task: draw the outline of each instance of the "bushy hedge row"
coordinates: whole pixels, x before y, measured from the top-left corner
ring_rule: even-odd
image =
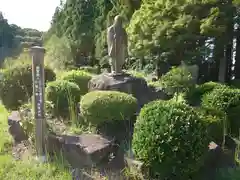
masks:
[[[13,68],[5,69],[2,73],[3,77],[0,81],[0,97],[5,107],[9,109],[16,109],[26,102],[31,98],[33,92],[32,73],[32,69],[31,65],[27,64],[22,64],[24,65],[14,66]],[[55,72],[47,67],[45,67],[45,82],[54,81],[56,78]]]

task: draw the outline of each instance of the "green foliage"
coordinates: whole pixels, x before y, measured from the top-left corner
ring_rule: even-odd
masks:
[[[217,88],[222,88],[226,87],[225,85],[215,82],[206,82],[206,83],[199,85],[194,88],[193,88],[187,93],[186,98],[189,104],[192,105],[199,105],[201,102],[203,95],[204,95],[211,92],[212,91]]]
[[[81,112],[83,116],[86,120],[94,125],[99,125],[105,122],[109,122],[113,121],[124,120],[131,118],[133,116],[137,109],[137,100],[131,95],[129,95],[125,93],[114,91],[94,91],[88,93],[82,97],[80,105]]]
[[[84,71],[75,70],[71,70],[73,71],[66,72],[62,75],[61,79],[66,80],[70,82],[72,82],[78,85],[80,89],[81,95],[83,95],[87,93],[88,91],[88,83],[91,78],[92,78],[91,74],[88,73]]]
[[[225,131],[226,119],[227,118],[225,113],[224,112],[211,108],[207,108],[201,107],[196,109],[199,114],[199,115],[203,121],[206,125],[207,129],[212,141],[216,142],[217,144],[221,144],[223,141],[223,139]]]
[[[46,52],[45,63],[50,67],[53,69],[57,70],[70,69],[75,65],[72,55],[71,49],[70,45],[68,41],[65,37],[59,38],[57,36],[53,35],[46,43],[45,48],[46,46]]]
[[[211,92],[210,93],[203,96],[202,105],[203,107],[214,108],[221,111],[225,112],[227,114],[228,122],[230,126],[231,133],[236,136],[238,136],[239,132],[240,124],[237,117],[238,117],[236,112],[240,109],[240,90],[238,89],[232,89],[228,87],[225,87],[225,88],[215,89]]]
[[[27,65],[31,65],[32,63],[32,61],[29,55],[29,52],[28,51],[24,51],[16,58],[5,58],[4,63],[3,61],[2,67],[5,69],[12,68],[20,65],[20,66],[24,64]]]
[[[77,103],[79,102],[80,98],[80,89],[77,84],[63,80],[56,80],[58,81],[54,81],[47,84],[46,91],[46,100],[50,101],[53,105],[54,105],[53,110],[54,115],[61,117],[67,117],[72,114],[69,113],[76,113]]]
[[[133,76],[138,78],[142,78],[145,79],[147,75],[143,72],[136,71],[132,70],[126,72],[130,74]]]
[[[83,66],[78,69],[81,70],[82,70],[89,73],[94,74],[99,74],[99,70],[98,67],[94,66],[95,67],[87,66]]]
[[[164,88],[167,93],[172,94],[181,92],[185,92],[189,90],[194,84],[192,80],[192,77],[190,72],[184,67],[176,67],[178,68],[173,67],[169,72],[162,76],[160,80],[161,82],[162,87]]]
[[[72,0],[68,0],[59,7],[57,7],[52,20],[52,25],[49,31],[47,36],[50,36],[54,34],[60,37],[67,37],[70,43],[71,47],[71,53],[74,61],[78,60],[82,53],[89,56],[92,52],[94,46],[93,42],[94,38],[94,22],[95,14],[94,16],[96,2],[92,0],[93,1]]]
[[[240,104],[240,90],[238,89],[232,89],[228,87],[224,87],[226,88],[217,88],[213,90],[213,91],[209,93],[204,95],[202,103],[202,106],[205,107],[215,108],[222,111],[227,112],[232,108],[235,107]]]
[[[201,16],[210,9],[205,7],[206,10],[200,15],[197,11],[195,12],[193,8],[191,10],[194,12],[187,12],[187,8],[188,8],[194,4],[193,2],[189,3],[185,1],[167,1],[157,0],[155,1],[144,1],[141,6],[141,8],[134,13],[131,20],[128,28],[129,40],[129,46],[130,54],[139,57],[144,57],[147,55],[154,57],[154,56],[158,56],[161,61],[166,61],[172,65],[180,64],[181,60],[187,61],[192,63],[196,61],[200,56],[201,52],[199,46],[202,46],[204,44],[196,44],[197,40],[201,39],[200,32]],[[201,3],[198,3],[198,8],[201,9]]]
[[[34,118],[32,114],[32,103],[26,103],[28,104],[23,104],[20,108],[19,106],[19,111],[21,118],[21,124],[20,124],[23,129],[25,134],[30,138],[28,139],[35,140],[35,131]]]
[[[8,23],[8,22],[3,16],[2,12],[0,10],[0,46],[1,50],[5,50],[6,49],[7,51],[7,48],[14,46],[14,37],[13,30],[9,24]],[[0,60],[3,60],[1,59],[5,57],[2,57],[2,53],[4,52],[1,52]]]
[[[1,86],[0,93],[0,97],[2,101],[6,108],[11,109],[15,109],[26,102],[31,98],[33,89],[32,76],[32,66],[28,64],[19,65],[17,66],[13,66],[13,68],[5,69],[2,74],[3,76],[2,80],[0,82],[0,88]],[[51,81],[55,80],[56,76],[54,72],[50,69],[47,67],[45,67],[45,82]]]
[[[150,168],[150,172],[154,178],[161,179],[181,180],[192,179],[195,172],[197,172],[202,165],[209,141],[205,124],[194,109],[184,104],[171,101],[155,101],[146,105],[142,108],[135,124],[133,139],[133,149],[135,154],[138,159],[144,162],[146,166]]]

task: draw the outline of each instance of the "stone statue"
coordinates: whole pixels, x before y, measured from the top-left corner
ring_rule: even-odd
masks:
[[[122,22],[123,20],[121,16],[119,15],[114,18],[114,22],[107,30],[107,36],[108,50],[108,54],[110,58],[109,61],[110,66],[111,64],[111,71],[113,74],[117,74],[122,73],[122,67],[124,64],[125,60],[127,56],[127,34],[125,30],[122,26]]]

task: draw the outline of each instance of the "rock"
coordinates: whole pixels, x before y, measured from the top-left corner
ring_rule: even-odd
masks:
[[[111,90],[123,92],[130,94],[132,94],[138,101],[139,106],[141,107],[153,99],[151,96],[151,89],[149,88],[145,79],[141,78],[134,77],[128,74],[124,73],[114,75],[114,74],[103,73],[94,77],[90,80],[88,85],[89,91],[100,90]]]
[[[28,140],[28,137],[24,131],[21,125],[20,124],[21,119],[20,114],[18,111],[13,111],[8,118],[9,132],[12,136],[15,142],[15,143],[19,143],[25,140]]]
[[[114,151],[115,151],[115,147],[113,142],[99,135],[93,134],[85,134],[77,136],[64,135],[58,136],[53,134],[49,134],[48,137],[48,143],[47,148],[51,153],[51,151],[62,150],[63,154],[72,166],[76,168],[89,167],[95,166],[97,164],[102,162],[106,158]]]

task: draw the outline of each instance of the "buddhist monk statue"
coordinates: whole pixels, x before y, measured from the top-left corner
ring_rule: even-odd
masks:
[[[111,73],[115,74],[119,74],[122,73],[122,68],[124,64],[125,60],[127,56],[127,34],[125,30],[122,26],[123,18],[119,15],[114,18],[114,22],[107,30],[107,34],[108,54],[109,58],[110,56],[109,62],[111,66]]]

